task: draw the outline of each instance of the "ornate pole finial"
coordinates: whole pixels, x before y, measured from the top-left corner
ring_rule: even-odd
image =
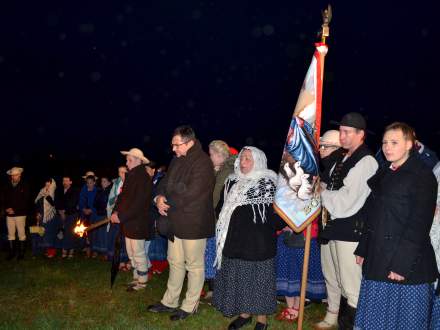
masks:
[[[321,33],[321,42],[324,43],[326,42],[326,39],[329,35],[329,24],[332,18],[332,12],[331,5],[328,5],[327,9],[323,10],[322,13],[323,21]]]

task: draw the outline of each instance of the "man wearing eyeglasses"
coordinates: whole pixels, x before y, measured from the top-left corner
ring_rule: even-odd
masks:
[[[155,202],[160,214],[169,219],[168,246],[168,260],[170,267],[167,289],[160,303],[147,307],[149,311],[158,313],[165,312],[171,312],[170,320],[174,321],[181,320],[196,312],[204,282],[204,254],[207,238],[213,236],[215,228],[213,202],[212,197],[215,181],[213,166],[209,156],[205,153],[192,128],[188,126],[180,126],[174,131],[171,143],[172,149],[176,156],[171,162],[166,175],[158,186]],[[188,280],[186,296],[179,309],[179,298],[187,270]]]

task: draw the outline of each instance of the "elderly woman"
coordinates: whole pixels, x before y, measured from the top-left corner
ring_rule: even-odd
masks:
[[[46,249],[45,255],[49,258],[53,258],[56,254],[55,243],[57,232],[59,228],[59,223],[56,217],[55,200],[54,202],[55,197],[56,183],[52,178],[45,179],[45,184],[38,194],[35,200],[36,208],[37,212],[36,216],[38,224],[43,226],[45,230],[41,247]]]
[[[224,190],[217,207],[217,211],[221,210],[218,216],[216,227],[216,260],[217,272],[215,280],[213,299],[213,305],[226,316],[230,317],[240,315],[229,325],[229,329],[238,329],[253,321],[251,315],[257,315],[257,321],[255,329],[267,329],[267,320],[266,315],[274,313],[276,308],[275,264],[276,246],[276,231],[281,229],[286,225],[274,212],[272,206],[275,190],[276,174],[272,171],[267,169],[267,162],[265,154],[260,150],[254,147],[243,147],[234,165],[234,174],[230,175],[226,181]]]
[[[226,142],[219,140],[214,140],[209,145],[209,155],[214,167],[216,181],[213,193],[213,205],[215,209],[218,204],[226,179],[234,170],[234,163],[237,156],[231,156],[230,149]],[[208,290],[205,295],[204,299],[210,299],[212,297],[214,278],[216,273],[214,265],[216,250],[216,237],[208,238],[205,253],[205,279],[208,284]]]
[[[336,327],[338,323],[338,316],[340,307],[341,289],[338,283],[338,271],[335,267],[333,262],[332,251],[326,239],[320,237],[325,230],[325,224],[327,216],[321,216],[319,223],[319,228],[318,241],[321,245],[320,248],[322,272],[324,277],[327,291],[327,295],[328,307],[324,319],[314,325],[314,330],[329,330]],[[346,150],[342,149],[340,143],[340,134],[338,130],[329,130],[324,133],[320,140],[319,150],[320,158],[320,165],[321,169],[320,176],[321,182],[328,184],[330,183],[330,172],[336,163],[344,158]],[[313,255],[313,244],[311,254]]]
[[[437,183],[432,171],[414,154],[414,130],[406,124],[397,122],[387,126],[383,137],[382,148],[388,164],[380,169],[368,182],[371,192],[366,204],[365,215],[366,222],[361,240],[355,252],[357,262],[363,266],[363,276],[355,324],[355,328],[364,330],[375,329],[428,329],[432,294],[432,284],[437,276],[437,270],[435,256],[429,235],[436,205]]]

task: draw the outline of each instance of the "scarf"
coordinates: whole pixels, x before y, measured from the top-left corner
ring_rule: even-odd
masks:
[[[48,189],[45,188],[47,187],[43,187],[38,194],[35,200],[36,204],[41,198],[45,198],[43,200],[43,223],[46,223],[54,217],[56,213],[56,211],[55,207],[48,202],[46,198],[50,196],[53,202],[55,193],[56,185],[55,181],[52,178]]]
[[[267,160],[264,152],[254,147],[244,147],[241,151],[234,163],[234,173],[227,178],[224,191],[224,203],[220,213],[216,226],[216,256],[214,264],[219,270],[221,266],[222,254],[228,231],[230,220],[233,213],[238,206],[251,205],[253,212],[253,220],[256,224],[257,212],[263,223],[266,221],[266,206],[272,204],[276,188],[275,184],[277,177],[276,173],[267,169]],[[248,174],[243,174],[240,169],[240,157],[244,150],[251,150],[254,163],[252,170]]]
[[[113,210],[115,206],[117,198],[120,193],[122,189],[123,183],[122,179],[119,177],[113,181],[113,185],[110,191],[109,195],[106,209],[107,211],[107,217],[110,218]],[[111,225],[110,221],[107,226],[107,231],[108,233]]]

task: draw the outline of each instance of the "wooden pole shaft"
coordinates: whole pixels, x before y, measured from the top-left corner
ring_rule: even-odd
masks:
[[[303,328],[304,312],[305,298],[307,285],[308,271],[310,251],[311,239],[311,228],[312,224],[311,223],[307,226],[306,233],[306,237],[304,255],[303,267],[301,285],[300,302],[298,322],[297,330],[302,330]]]
[[[96,228],[102,226],[102,225],[110,222],[110,218],[106,218],[104,219],[99,221],[91,225],[84,230],[86,232],[87,232]]]

